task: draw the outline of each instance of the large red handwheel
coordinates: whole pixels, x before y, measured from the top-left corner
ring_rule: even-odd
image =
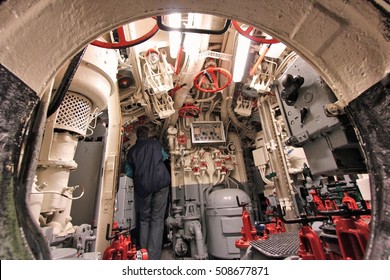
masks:
[[[232,24],[239,33],[245,37],[255,42],[259,43],[270,44],[278,43],[280,42],[276,39],[269,39],[261,38],[250,35],[250,34],[254,28],[254,27],[249,26],[246,30],[243,30],[237,21],[232,21]]]
[[[148,40],[156,34],[159,29],[158,24],[156,23],[151,30],[142,36],[138,38],[128,41],[125,37],[124,30],[123,26],[119,27],[116,29],[118,34],[119,40],[119,42],[110,42],[110,43],[97,40],[91,42],[92,45],[104,48],[111,49],[120,49],[132,47]]]
[[[222,68],[214,67],[210,67],[198,73],[194,79],[194,86],[199,90],[203,92],[212,93],[218,92],[221,91],[226,88],[230,84],[232,80],[232,76],[230,72],[227,70]],[[217,73],[218,74],[225,76],[227,80],[225,84],[221,86],[219,86],[218,81]],[[205,88],[204,85],[208,85],[208,88]],[[206,82],[207,79],[207,84]]]

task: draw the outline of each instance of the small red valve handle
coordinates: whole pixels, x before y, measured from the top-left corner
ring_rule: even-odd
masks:
[[[186,103],[184,107],[182,107],[179,111],[179,116],[185,118],[199,118],[200,108],[190,103]]]
[[[159,51],[153,48],[148,49],[145,53],[145,57],[147,57],[152,53],[154,53],[158,55],[159,56],[160,55]]]
[[[187,137],[183,134],[182,134],[177,137],[178,143],[178,144],[183,145],[187,143]]]
[[[222,68],[214,67],[210,67],[198,73],[194,79],[194,87],[203,92],[212,93],[218,92],[223,90],[224,89],[229,86],[229,85],[232,81],[232,77],[231,73],[227,70]],[[226,77],[227,79],[226,83],[224,85],[220,86],[219,86],[218,82],[217,73]],[[208,84],[212,86],[214,88],[207,88],[203,87],[203,85],[206,81],[207,79],[208,83]]]
[[[245,37],[255,42],[259,43],[270,44],[278,43],[280,42],[276,39],[269,39],[261,38],[250,35],[250,34],[254,28],[254,27],[249,26],[246,30],[243,30],[237,21],[232,21],[232,24],[239,33]]]
[[[140,44],[148,40],[154,36],[157,32],[159,29],[157,22],[150,31],[143,35],[135,39],[131,40],[130,41],[126,40],[123,26],[119,27],[116,29],[118,33],[119,41],[120,42],[105,42],[97,40],[95,40],[91,43],[92,45],[104,48],[111,49],[120,49],[132,47],[136,45]]]

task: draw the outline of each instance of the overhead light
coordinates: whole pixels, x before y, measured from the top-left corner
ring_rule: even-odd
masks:
[[[197,57],[199,53],[200,45],[202,41],[202,35],[197,33],[187,33],[184,42],[184,49],[187,55],[192,58]],[[196,28],[194,29],[200,28],[202,24],[203,16],[202,14],[194,13],[189,13],[188,16],[187,28]]]
[[[178,31],[173,31],[169,32],[170,55],[174,60],[177,56],[180,47],[181,41],[181,33]],[[175,13],[167,16],[169,26],[175,28],[180,28],[181,26],[181,14],[179,13]]]
[[[233,73],[233,81],[236,82],[241,82],[244,72],[249,52],[250,44],[250,39],[247,38],[239,34],[237,45],[237,48],[235,53],[235,57]]]

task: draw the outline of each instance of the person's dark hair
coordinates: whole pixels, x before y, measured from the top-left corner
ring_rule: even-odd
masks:
[[[144,137],[148,137],[148,135],[149,129],[145,126],[139,126],[137,129],[136,133],[137,137],[137,138]]]

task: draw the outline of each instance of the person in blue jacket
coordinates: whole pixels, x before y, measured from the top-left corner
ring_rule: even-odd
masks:
[[[140,234],[140,246],[148,250],[149,259],[154,260],[161,259],[161,252],[163,239],[164,223],[164,218],[169,190],[170,176],[166,167],[164,161],[168,156],[158,141],[148,137],[149,129],[145,126],[139,126],[136,131],[137,139],[136,143],[131,147],[126,157],[126,175],[133,178],[137,209],[139,211],[140,227],[139,236]]]

